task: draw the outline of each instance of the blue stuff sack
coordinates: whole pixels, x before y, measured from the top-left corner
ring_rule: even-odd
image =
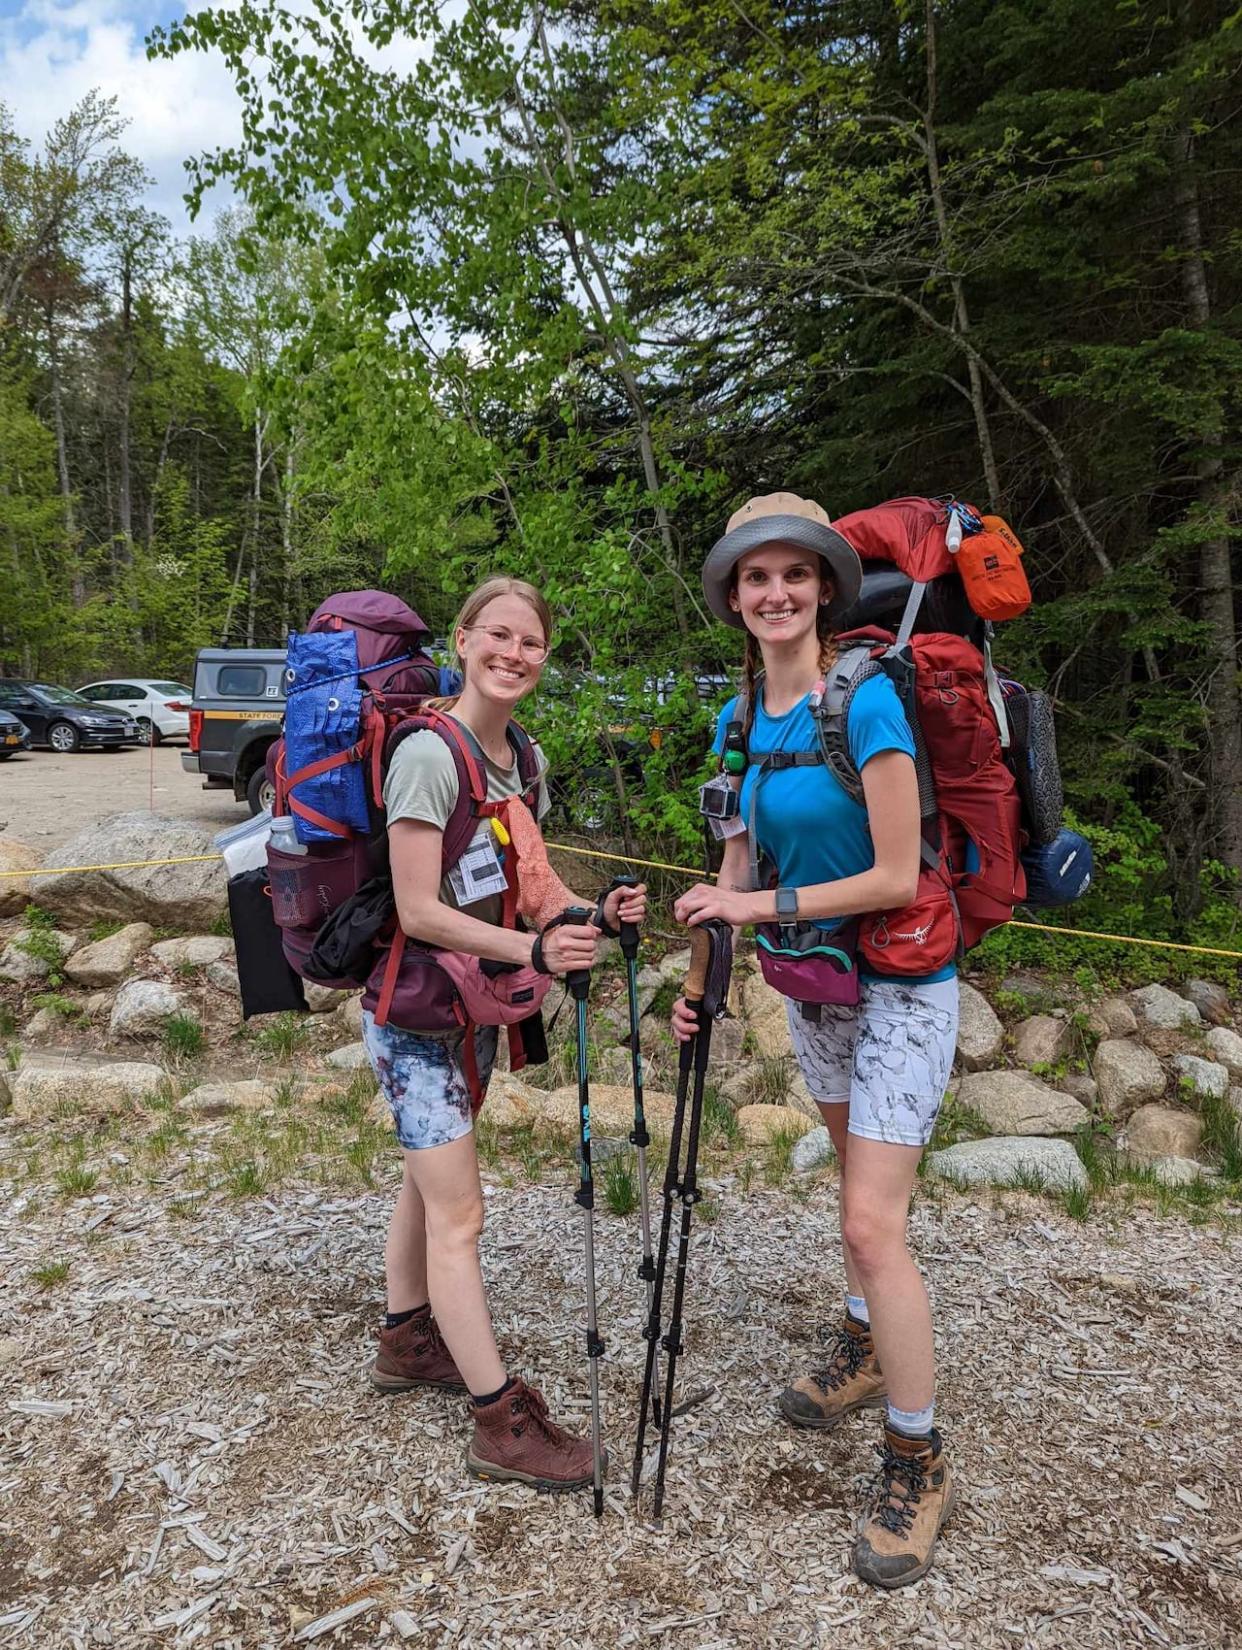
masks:
[[[1023,903],[1033,908],[1048,908],[1072,903],[1087,893],[1093,874],[1093,856],[1089,843],[1078,833],[1064,827],[1051,842],[1032,846],[1022,853],[1021,858],[1027,877],[1027,894]]]
[[[354,630],[344,629],[336,632],[289,635],[286,678],[287,697],[284,728],[286,772],[291,776],[322,759],[346,752],[359,741],[363,691],[359,677],[357,642]],[[364,768],[359,761],[345,761],[297,784],[290,796],[299,804],[355,831],[366,831],[369,825]],[[304,844],[339,841],[342,837],[293,811],[297,838]]]

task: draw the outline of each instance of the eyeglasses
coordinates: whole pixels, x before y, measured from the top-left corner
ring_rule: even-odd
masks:
[[[522,658],[531,664],[543,664],[551,651],[548,643],[530,636],[521,638],[519,648]],[[511,649],[516,639],[513,633],[507,628],[475,625],[461,627],[468,631],[483,631],[487,636],[494,647],[503,652]]]

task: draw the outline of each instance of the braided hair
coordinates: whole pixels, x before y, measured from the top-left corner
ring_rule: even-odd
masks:
[[[753,723],[756,703],[756,684],[762,657],[758,639],[747,629],[746,634],[741,690],[746,699],[746,712],[742,734],[748,742]],[[825,606],[817,610],[816,625],[819,644],[817,671],[820,678],[825,677],[836,662],[838,655],[837,639]],[[821,566],[825,578],[829,577],[827,568],[821,559]],[[734,586],[737,577],[736,566],[733,573]]]

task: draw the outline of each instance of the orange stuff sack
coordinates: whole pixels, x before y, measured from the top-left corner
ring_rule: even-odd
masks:
[[[1011,620],[1025,612],[1031,604],[1032,595],[1022,564],[1023,546],[1003,517],[982,515],[982,532],[963,537],[956,557],[957,565],[971,608],[981,618],[993,621]]]

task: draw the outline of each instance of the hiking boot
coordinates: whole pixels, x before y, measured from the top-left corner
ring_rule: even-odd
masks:
[[[550,1420],[545,1400],[538,1391],[519,1378],[498,1400],[485,1406],[471,1405],[476,1431],[467,1455],[468,1470],[483,1480],[513,1480],[546,1490],[574,1490],[593,1481],[593,1455],[591,1443],[567,1433]]]
[[[466,1392],[467,1388],[443,1339],[433,1316],[429,1310],[392,1329],[382,1328],[379,1337],[379,1350],[371,1371],[371,1383],[381,1391],[394,1392],[418,1388],[433,1388],[453,1392]]]
[[[833,1332],[829,1364],[809,1375],[802,1377],[782,1393],[779,1402],[780,1411],[792,1424],[802,1427],[826,1429],[836,1426],[850,1413],[868,1408],[883,1407],[886,1400],[886,1384],[878,1362],[870,1327],[857,1322],[847,1315],[842,1325]]]
[[[879,1483],[870,1511],[864,1516],[855,1550],[854,1567],[861,1580],[889,1589],[912,1584],[926,1574],[932,1564],[938,1534],[951,1513],[955,1493],[941,1437],[934,1429],[926,1439],[908,1438],[886,1426],[883,1445],[876,1448],[881,1460]]]

